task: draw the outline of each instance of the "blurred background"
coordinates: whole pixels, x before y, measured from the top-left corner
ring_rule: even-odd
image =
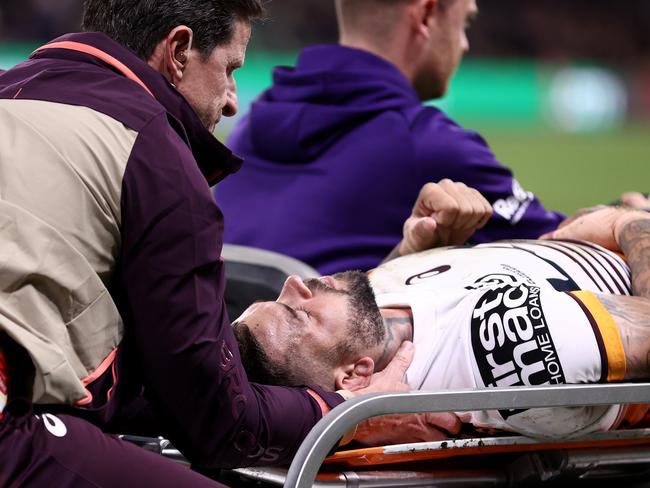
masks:
[[[449,96],[434,102],[462,124],[483,134],[501,161],[512,168],[525,189],[536,192],[548,208],[569,212],[581,207],[615,200],[625,190],[650,191],[650,0],[479,0],[480,16],[469,33],[471,48],[453,81]],[[241,113],[245,113],[251,101],[270,83],[272,66],[292,65],[300,48],[308,44],[337,42],[333,0],[275,0],[268,3],[269,18],[255,27],[245,66],[237,75]],[[24,60],[38,44],[64,33],[79,30],[82,0],[0,0],[0,69],[6,69]],[[219,125],[218,136],[225,140],[233,120],[225,120]]]

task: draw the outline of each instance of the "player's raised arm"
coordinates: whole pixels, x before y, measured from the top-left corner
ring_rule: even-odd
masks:
[[[620,251],[625,255],[632,273],[633,295],[650,299],[650,213],[636,210],[617,207],[605,207],[600,209],[580,216],[561,228],[541,237],[545,239],[569,239],[590,241],[614,251]]]

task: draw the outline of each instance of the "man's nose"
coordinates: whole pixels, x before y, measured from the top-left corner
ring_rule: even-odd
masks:
[[[238,101],[236,85],[235,79],[231,78],[229,81],[226,93],[226,103],[222,111],[222,115],[227,117],[231,117],[237,114],[238,108]]]
[[[470,48],[469,40],[467,36],[466,32],[463,32],[462,37],[462,41],[461,41],[463,53],[465,53],[469,52]]]
[[[277,301],[301,299],[305,300],[312,297],[312,292],[305,284],[301,278],[295,275],[291,275],[286,279],[280,295]]]

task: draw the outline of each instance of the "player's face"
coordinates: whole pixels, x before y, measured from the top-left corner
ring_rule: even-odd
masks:
[[[288,365],[292,368],[303,368],[309,365],[323,369],[330,378],[319,380],[319,384],[334,385],[334,369],[337,365],[337,353],[343,345],[349,343],[350,319],[356,315],[352,304],[357,298],[353,284],[356,279],[368,280],[365,274],[360,272],[348,272],[303,282],[298,276],[290,276],[286,281],[279,297],[275,302],[258,302],[249,307],[234,323],[244,323],[255,337],[271,362]],[[371,296],[372,306],[376,307],[374,300]]]
[[[193,49],[191,55],[193,61],[187,63],[183,77],[176,87],[197,113],[203,124],[208,130],[213,131],[222,116],[232,116],[236,114],[238,107],[234,71],[243,65],[247,45],[250,37],[251,27],[249,22],[239,19],[235,23],[235,28],[231,39],[226,43],[217,46],[205,60],[197,50]]]
[[[446,2],[440,1],[434,18],[429,25],[430,35],[420,69],[415,78],[415,88],[422,100],[426,100],[441,97],[446,93],[451,78],[461,61],[463,56],[469,49],[469,43],[466,32],[471,22],[478,14],[478,8],[475,0],[450,0]]]
[[[270,359],[285,364],[292,361],[291,354],[300,351],[318,355],[335,347],[338,341],[345,337],[348,319],[350,315],[347,291],[343,282],[331,277],[323,277],[318,280],[309,280],[305,282],[297,276],[290,276],[286,281],[276,302],[258,302],[249,307],[235,322],[245,322]]]

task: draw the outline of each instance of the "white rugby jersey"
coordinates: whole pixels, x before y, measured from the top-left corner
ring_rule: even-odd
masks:
[[[474,246],[437,249],[393,260],[372,271],[370,279],[380,307],[407,306],[413,310],[415,357],[407,373],[407,381],[413,389],[428,390],[477,388],[573,383],[588,383],[621,380],[625,372],[625,353],[613,319],[592,293],[631,294],[630,270],[621,257],[597,245],[564,241],[508,241]],[[479,427],[514,431],[533,436],[568,436],[609,429],[615,422],[621,410],[619,406],[598,406],[594,407],[458,412],[461,420]]]

